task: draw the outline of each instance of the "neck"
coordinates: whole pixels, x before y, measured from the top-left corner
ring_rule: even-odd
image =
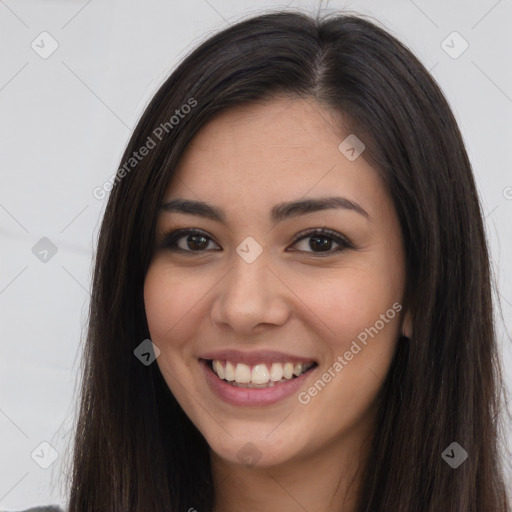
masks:
[[[308,511],[323,512],[355,512],[362,484],[361,475],[368,457],[368,432],[360,430],[319,449],[314,449],[307,455],[279,465],[266,468],[247,467],[224,460],[212,451],[212,474],[216,497],[213,512],[233,512],[242,510],[250,512],[266,512],[270,509],[286,512]]]

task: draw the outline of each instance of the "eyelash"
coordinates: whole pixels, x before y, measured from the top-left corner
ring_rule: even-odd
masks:
[[[324,257],[329,256],[348,248],[355,248],[349,240],[338,233],[329,229],[323,228],[318,228],[299,233],[294,239],[292,245],[304,239],[311,238],[315,236],[330,239],[341,246],[324,252],[304,251],[297,251],[304,253],[312,254],[316,257]],[[196,250],[196,251],[184,249],[177,247],[177,242],[182,238],[188,235],[200,235],[212,241],[214,240],[204,231],[190,228],[178,229],[164,234],[160,246],[171,251],[184,253],[197,254],[207,252],[207,250]]]

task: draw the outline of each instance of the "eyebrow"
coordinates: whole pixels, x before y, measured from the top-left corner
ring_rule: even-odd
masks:
[[[289,218],[328,209],[337,209],[339,208],[354,211],[369,219],[369,214],[359,204],[344,197],[334,196],[335,197],[316,198],[280,203],[276,205],[271,209],[270,218],[275,223],[283,221]],[[224,211],[216,207],[205,202],[187,199],[176,198],[163,203],[160,208],[161,212],[175,212],[196,215],[214,220],[225,224],[226,218]]]

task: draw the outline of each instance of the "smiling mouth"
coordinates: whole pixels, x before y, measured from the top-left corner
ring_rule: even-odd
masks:
[[[316,367],[317,363],[313,361],[306,363],[296,363],[288,362],[284,363],[276,362],[269,364],[262,363],[254,365],[250,365],[223,360],[204,360],[208,366],[217,377],[226,383],[234,387],[245,388],[266,388],[290,382]]]

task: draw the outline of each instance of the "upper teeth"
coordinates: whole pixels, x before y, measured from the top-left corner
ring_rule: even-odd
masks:
[[[276,362],[271,364],[269,369],[266,364],[258,364],[252,367],[243,363],[234,363],[227,361],[213,360],[212,365],[214,372],[222,379],[232,382],[241,383],[264,384],[268,383],[269,381],[276,382],[282,379],[292,379],[293,375],[298,377],[314,364],[313,362],[307,363],[297,363],[295,364],[291,362],[283,363]]]

